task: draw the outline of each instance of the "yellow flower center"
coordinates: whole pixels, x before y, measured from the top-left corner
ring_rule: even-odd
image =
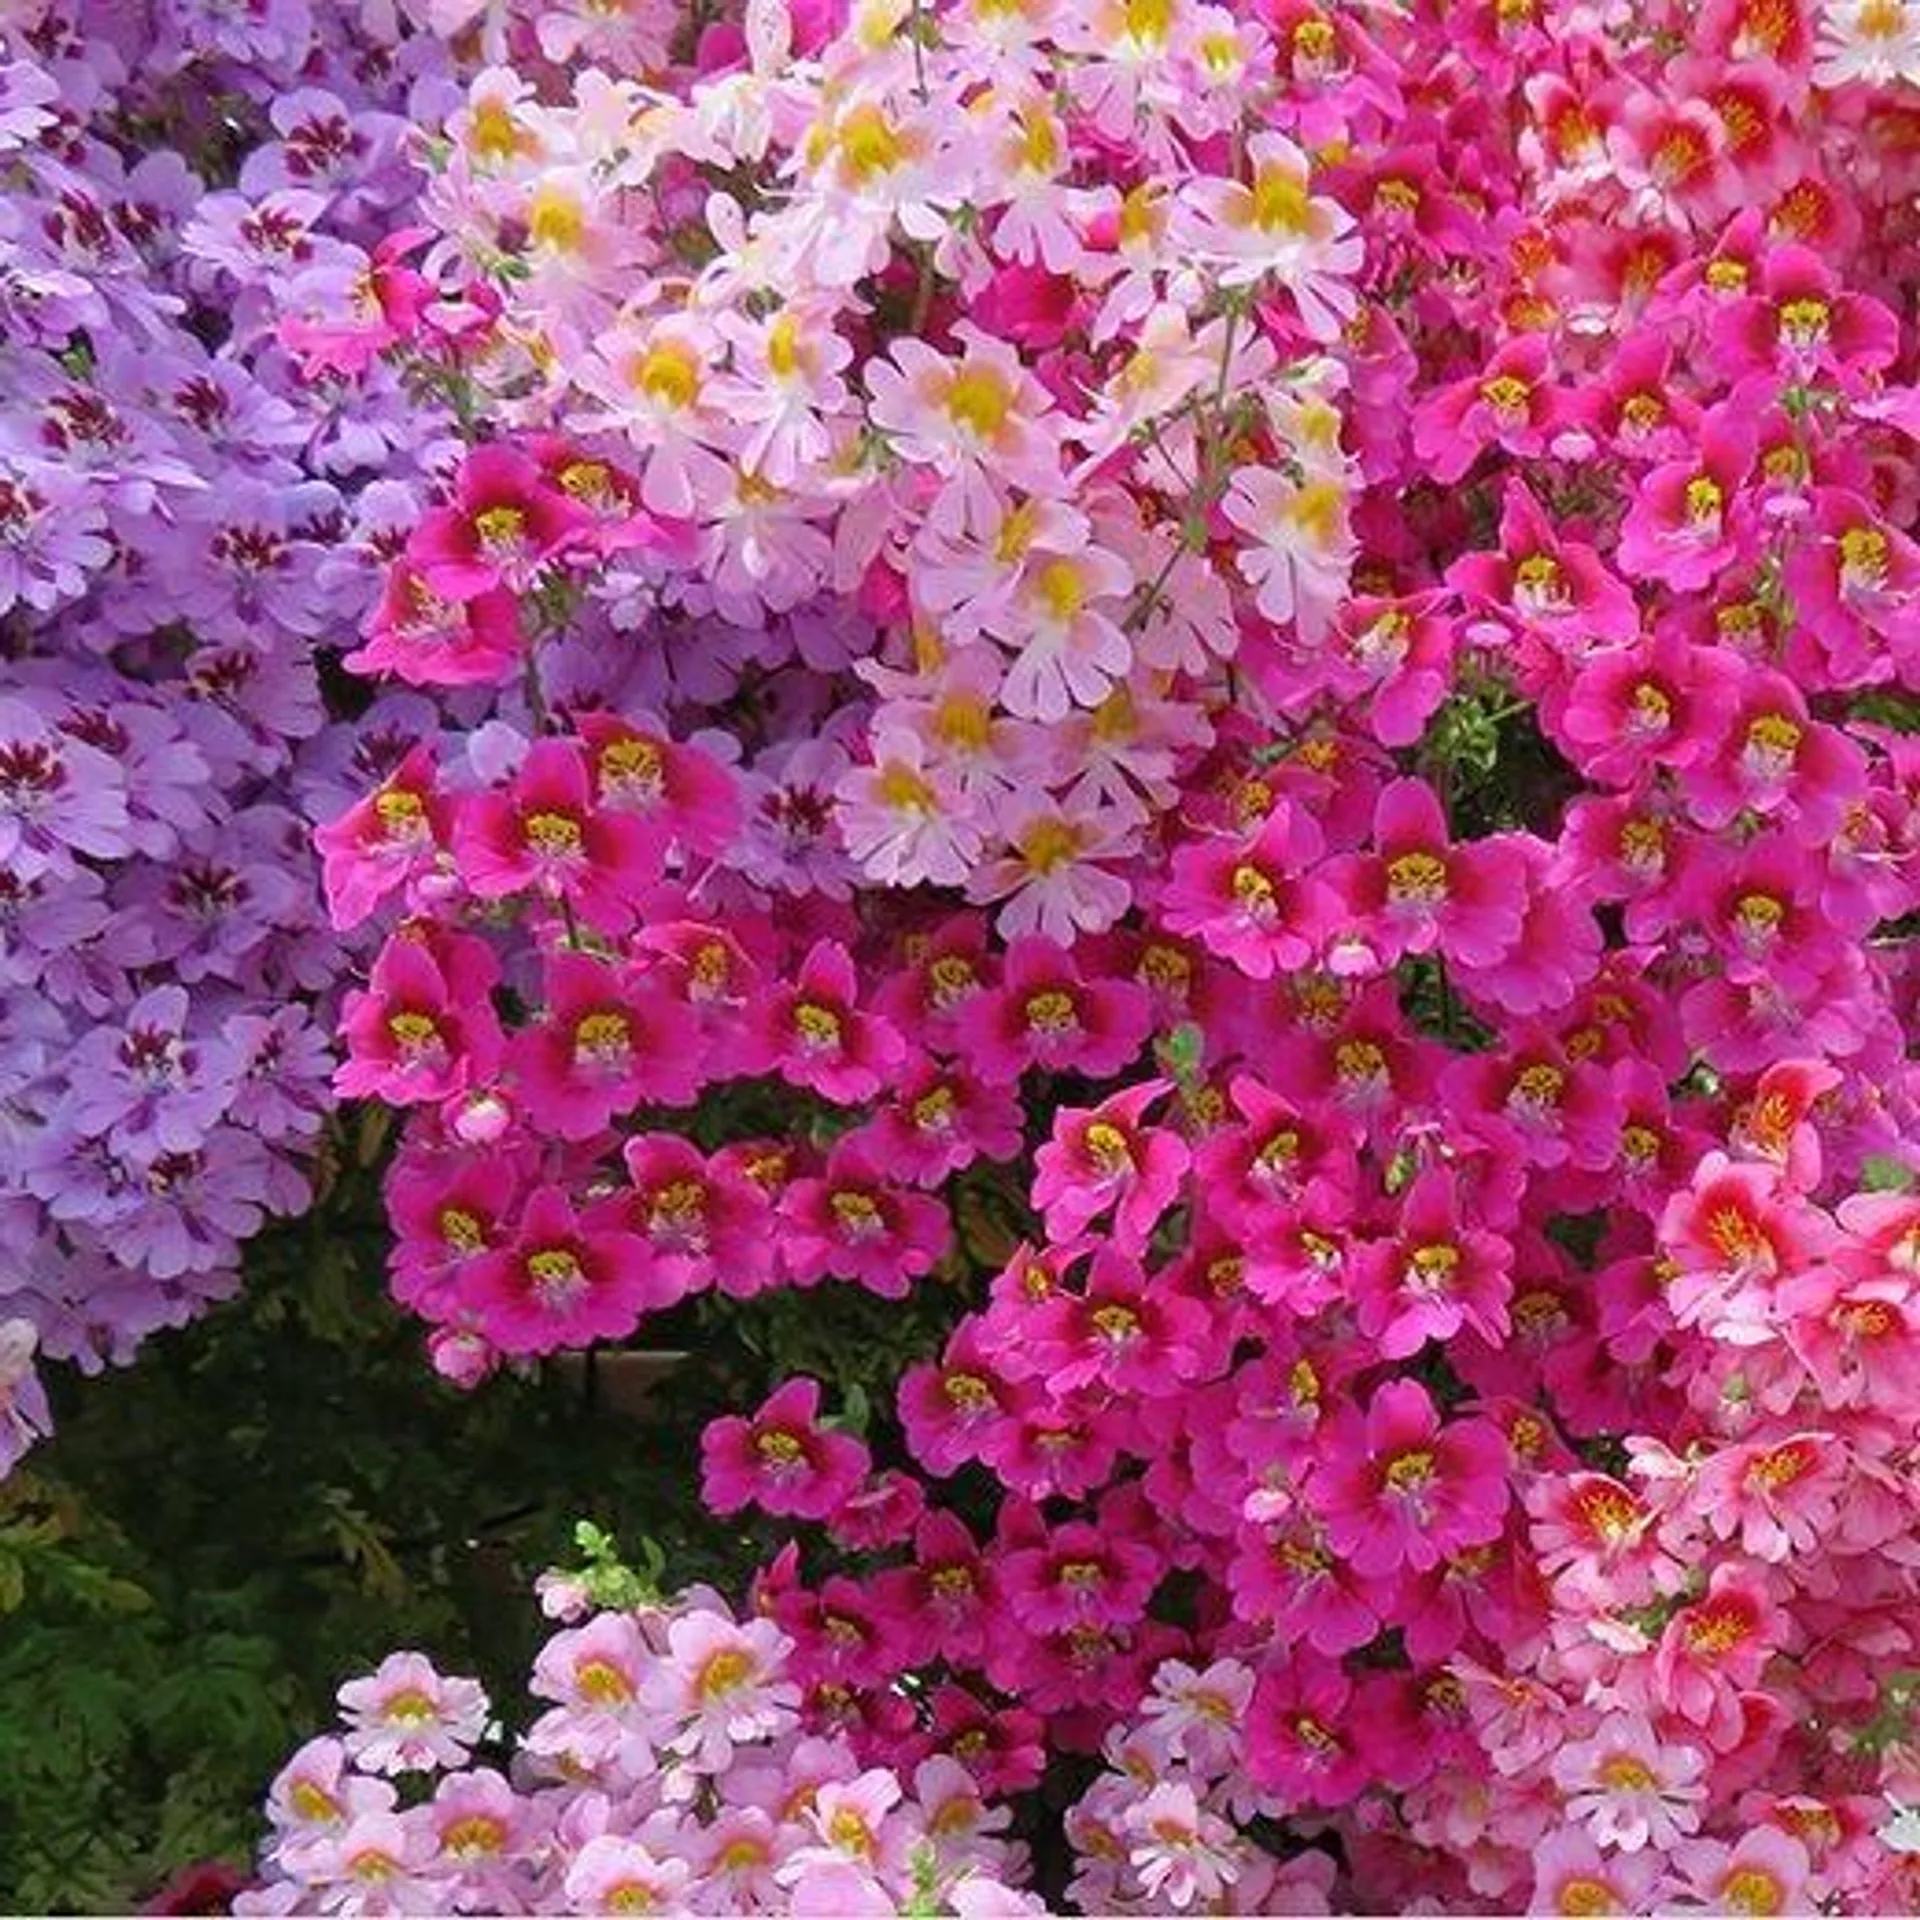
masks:
[[[681,411],[693,405],[701,389],[701,372],[698,359],[690,346],[678,340],[667,339],[656,342],[637,364],[633,376],[633,384],[646,397],[668,411]]]
[[[414,1011],[400,1011],[389,1016],[387,1025],[390,1035],[406,1051],[419,1051],[438,1043],[439,1031],[436,1022],[428,1015]]]
[[[530,202],[527,222],[529,238],[535,244],[557,253],[572,253],[579,249],[586,230],[586,220],[583,208],[573,196],[551,185],[543,185],[535,191]]]
[[[1615,1897],[1607,1883],[1589,1876],[1576,1876],[1562,1883],[1557,1892],[1555,1902],[1558,1913],[1572,1920],[1588,1920],[1592,1916],[1614,1915],[1620,1911]]]
[[[755,1450],[761,1460],[774,1467],[789,1467],[799,1462],[804,1456],[805,1450],[800,1440],[786,1430],[772,1430],[756,1436]]]
[[[633,1682],[624,1671],[609,1661],[591,1657],[577,1664],[574,1673],[575,1691],[581,1699],[594,1706],[606,1706],[620,1704],[634,1698]]]
[[[1068,993],[1058,990],[1047,990],[1029,997],[1024,1010],[1028,1028],[1050,1033],[1066,1032],[1077,1025],[1075,1001]]]
[[[482,546],[493,553],[513,547],[521,538],[525,525],[525,515],[519,508],[502,505],[484,509],[475,516],[474,527]]]
[[[994,367],[981,365],[961,368],[951,379],[944,399],[947,416],[979,442],[992,442],[1000,435],[1014,406],[1014,393],[1007,379]]]
[[[1519,413],[1527,407],[1532,390],[1529,384],[1511,375],[1501,375],[1482,381],[1480,389],[1481,398],[1497,413],[1508,415]]]
[[[583,845],[583,836],[580,824],[570,816],[548,811],[540,811],[529,816],[523,824],[524,841],[539,853],[551,858],[572,856],[580,852]]]
[[[802,1045],[812,1052],[838,1049],[842,1040],[842,1026],[839,1017],[830,1009],[810,1003],[803,1003],[795,1007],[792,1017],[795,1032]]]
[[[1685,489],[1685,506],[1688,519],[1697,528],[1719,525],[1724,505],[1724,497],[1721,487],[1709,476],[1701,475],[1689,480]]]
[[[1103,1175],[1114,1176],[1131,1169],[1133,1162],[1127,1136],[1118,1128],[1105,1121],[1094,1121],[1086,1130],[1084,1141],[1088,1156]]]
[[[1424,1450],[1412,1450],[1395,1457],[1388,1465],[1385,1476],[1388,1485],[1397,1491],[1404,1492],[1421,1490],[1433,1481],[1435,1470],[1435,1461],[1432,1453]]]
[[[1258,168],[1251,191],[1251,222],[1263,233],[1271,235],[1305,236],[1312,228],[1312,211],[1306,176],[1282,165],[1269,165]]]
[[[1447,869],[1444,860],[1431,852],[1419,851],[1395,857],[1387,867],[1388,895],[1395,904],[1433,904],[1445,899],[1447,892]]]
[[[1018,843],[1019,853],[1030,872],[1040,875],[1050,874],[1073,859],[1081,848],[1081,833],[1071,822],[1057,818],[1041,819],[1028,827]]]
[[[992,1389],[987,1381],[980,1376],[963,1372],[944,1375],[942,1382],[943,1392],[949,1404],[960,1412],[983,1412],[997,1404]]]
[[[1777,1876],[1760,1868],[1743,1868],[1728,1876],[1721,1886],[1721,1898],[1728,1910],[1736,1914],[1758,1916],[1778,1916],[1785,1910],[1785,1890]]]
[[[741,1648],[722,1648],[709,1656],[700,1668],[696,1681],[696,1691],[702,1699],[713,1700],[735,1691],[755,1676],[756,1665],[751,1655]]]

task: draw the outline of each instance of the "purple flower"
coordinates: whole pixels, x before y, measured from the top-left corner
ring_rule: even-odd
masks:
[[[0,698],[0,861],[27,882],[44,873],[71,873],[74,854],[114,857],[131,851],[123,776],[115,762],[93,748],[63,737],[24,701]]]
[[[105,536],[106,514],[87,482],[45,462],[15,458],[0,459],[0,614],[20,604],[41,613],[85,591],[88,574],[105,566],[114,552]]]
[[[240,1068],[221,1039],[191,1039],[187,1033],[190,1005],[185,989],[171,984],[148,992],[131,1007],[120,1029],[100,1028],[86,1036],[72,1054],[68,1118],[87,1135],[105,1136],[116,1152],[144,1160],[196,1151],[229,1106]]]

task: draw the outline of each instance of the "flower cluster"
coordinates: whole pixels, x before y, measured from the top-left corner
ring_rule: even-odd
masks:
[[[1910,287],[1920,107],[1907,9],[1758,0],[1593,9],[1543,0],[1440,9],[872,0],[849,11],[762,5],[685,45],[659,16],[488,15],[491,65],[450,101],[422,202],[429,229],[368,245],[356,270],[395,294],[352,311],[325,280],[287,303],[279,338],[349,381],[404,363],[446,396],[467,443],[392,542],[385,587],[347,667],[404,681],[442,721],[321,834],[333,922],[385,936],[345,1015],[340,1091],[402,1109],[391,1273],[445,1374],[632,1336],[691,1297],[841,1285],[900,1301],[951,1282],[958,1323],[861,1432],[806,1378],[708,1429],[700,1482],[714,1512],[771,1519],[756,1609],[787,1638],[804,1718],[895,1775],[934,1747],[994,1795],[1035,1787],[1064,1754],[1114,1762],[1073,1819],[1091,1905],[1527,1905],[1559,1911],[1897,1906],[1912,1892],[1881,1830],[1912,1789],[1914,1069],[1920,568]]]
[[[477,1682],[442,1675],[420,1654],[400,1653],[340,1689],[341,1730],[303,1745],[273,1782],[264,1883],[234,1901],[240,1914],[566,1913],[887,1915],[906,1910],[984,1920],[1039,1910],[1006,1883],[1022,1869],[1022,1850],[1005,1836],[1009,1811],[988,1801],[963,1766],[932,1755],[900,1772],[864,1766],[848,1741],[804,1731],[788,1666],[792,1643],[766,1619],[739,1622],[710,1591],[626,1610],[596,1610],[574,1581],[550,1584],[548,1606],[568,1622],[540,1650],[529,1684],[543,1711],[516,1739],[506,1773],[481,1761],[474,1748],[503,1740]]]
[[[238,1247],[267,1217],[301,1211],[330,1090],[332,1012],[345,952],[326,927],[310,838],[417,724],[402,704],[379,702],[358,731],[328,716],[316,647],[338,627],[358,624],[377,590],[383,542],[419,510],[443,417],[384,366],[355,382],[307,377],[275,337],[278,291],[287,277],[338,271],[355,235],[378,236],[413,202],[422,177],[403,152],[408,84],[385,37],[336,9],[121,8],[59,2],[10,8],[0,30],[0,380],[8,397],[0,436],[0,1022],[0,1317],[27,1323],[43,1353],[94,1369],[236,1285]],[[39,1389],[16,1404],[0,1384],[0,1473],[12,1462]],[[414,74],[446,62],[420,41]]]

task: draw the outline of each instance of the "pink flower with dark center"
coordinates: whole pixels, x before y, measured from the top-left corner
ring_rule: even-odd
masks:
[[[1713,322],[1713,341],[1730,378],[1752,370],[1804,381],[1822,374],[1880,371],[1893,362],[1899,348],[1899,326],[1894,314],[1871,296],[1841,290],[1830,266],[1811,248],[1789,245],[1770,249],[1761,262],[1759,289],[1724,306]]]
[[[1141,1618],[1162,1571],[1161,1555],[1154,1545],[1089,1521],[1071,1521],[1047,1531],[1039,1542],[1004,1552],[999,1559],[999,1579],[1016,1617],[1039,1633],[1062,1631],[1079,1624],[1124,1625]]]
[[[1578,1472],[1536,1480],[1525,1494],[1541,1571],[1550,1579],[1561,1602],[1597,1611],[1616,1606],[1645,1606],[1660,1593],[1679,1589],[1685,1569],[1660,1541],[1661,1512],[1632,1487],[1606,1474]]]
[[[1847,807],[1864,796],[1867,769],[1859,748],[1843,731],[1812,718],[1799,690],[1781,675],[1759,669],[1750,672],[1742,700],[1728,709],[1727,722],[1714,749],[1685,768],[1680,783],[1692,816],[1703,826],[1720,829],[1744,812],[1780,817],[1795,840],[1814,847],[1831,840]]]
[[[1152,1026],[1146,993],[1131,981],[1086,976],[1067,950],[1039,936],[1023,936],[1008,944],[1000,985],[971,995],[953,1016],[954,1042],[974,1069],[988,1083],[1011,1083],[1028,1067],[1079,1072],[1091,1078],[1107,1078],[1136,1058]]]
[[[332,925],[341,930],[357,925],[392,891],[410,886],[438,869],[449,839],[453,810],[438,788],[432,751],[417,745],[381,786],[333,822],[316,830],[315,842],[322,855],[323,878]]]
[[[680,1296],[712,1286],[734,1298],[748,1298],[773,1283],[775,1268],[771,1209],[765,1195],[739,1171],[702,1155],[692,1142],[672,1134],[646,1134],[628,1139],[622,1152],[633,1190],[618,1201],[619,1219],[648,1248],[664,1289]]]
[[[694,1018],[683,1003],[661,990],[650,977],[611,965],[589,954],[562,950],[547,955],[544,970],[544,1017],[516,1033],[507,1051],[526,1113],[534,1125],[565,1140],[590,1140],[615,1118],[647,1104],[683,1107],[697,1099],[704,1077]]]
[[[1442,387],[1422,404],[1413,421],[1413,450],[1433,480],[1448,485],[1461,480],[1483,451],[1492,446],[1524,459],[1541,457],[1565,413],[1564,403],[1551,383],[1551,348],[1547,336],[1534,332],[1502,344],[1479,373]]]
[[[694,856],[711,857],[728,848],[739,830],[742,809],[736,777],[708,752],[608,714],[580,713],[575,723],[586,754],[595,806],[607,811],[635,817],[646,825],[660,857],[673,845]]]
[[[753,1043],[761,1070],[772,1070],[791,1085],[807,1089],[839,1105],[852,1105],[872,1098],[905,1061],[907,1050],[902,1037],[889,1021],[858,1008],[855,966],[844,946],[820,940],[808,952],[792,984],[769,992],[753,1017]]]
[[[451,935],[429,942],[403,932],[389,939],[375,963],[366,989],[347,994],[342,1020],[349,1055],[334,1075],[335,1090],[346,1097],[383,1099],[394,1106],[440,1100],[497,1075],[504,1041],[489,995],[498,973],[486,944],[469,936]]]
[[[1448,1555],[1498,1537],[1508,1508],[1505,1444],[1497,1428],[1474,1417],[1444,1423],[1425,1390],[1413,1381],[1395,1380],[1378,1388],[1364,1414],[1353,1404],[1339,1406],[1322,1425],[1306,1498],[1325,1526],[1329,1546],[1366,1577],[1431,1568]]]
[[[1356,1324],[1387,1360],[1404,1359],[1419,1351],[1429,1339],[1448,1340],[1465,1328],[1495,1346],[1507,1336],[1514,1250],[1504,1238],[1470,1227],[1455,1176],[1437,1167],[1420,1174],[1399,1201],[1398,1234],[1365,1249],[1355,1263],[1352,1290]]]
[[[1032,1203],[1043,1212],[1049,1237],[1058,1242],[1074,1238],[1111,1208],[1110,1234],[1121,1252],[1142,1252],[1156,1224],[1178,1197],[1192,1157],[1183,1139],[1168,1129],[1143,1126],[1144,1112],[1173,1088],[1169,1080],[1152,1080],[1113,1095],[1093,1109],[1065,1108],[1055,1118],[1052,1139],[1038,1151]]]
[[[829,1276],[853,1280],[885,1298],[905,1299],[915,1277],[930,1271],[945,1253],[950,1238],[948,1213],[941,1201],[901,1186],[856,1142],[848,1138],[835,1145],[822,1176],[794,1180],[781,1198],[779,1209],[786,1266],[797,1285],[812,1285]]]
[[[367,617],[365,643],[343,657],[348,670],[368,677],[390,674],[410,685],[426,687],[498,686],[509,682],[521,671],[527,644],[522,631],[519,602],[504,586],[463,597],[440,591],[421,568],[402,558],[388,569],[379,599]]]
[[[1008,1382],[986,1349],[977,1317],[962,1321],[938,1363],[923,1362],[910,1367],[902,1374],[897,1398],[898,1412],[912,1456],[929,1474],[944,1476],[978,1456],[985,1437],[1008,1420],[1031,1396],[1031,1390]]]
[[[867,1448],[851,1436],[826,1429],[819,1423],[820,1385],[811,1379],[796,1378],[782,1385],[750,1419],[732,1416],[711,1422],[701,1435],[702,1499],[713,1512],[726,1517],[753,1505],[772,1515],[821,1520],[836,1510],[866,1478],[872,1465]]]
[[[1208,1214],[1226,1228],[1251,1238],[1272,1225],[1280,1208],[1352,1203],[1359,1172],[1350,1130],[1330,1125],[1295,1101],[1273,1091],[1250,1073],[1234,1077],[1229,1094],[1242,1123],[1214,1131],[1194,1147],[1195,1187],[1206,1195]]]
[[[547,480],[536,463],[525,454],[499,443],[474,448],[461,466],[452,504],[428,514],[407,544],[406,557],[432,589],[450,598],[467,600],[501,587],[522,594],[546,565],[580,544],[592,521],[586,510]]]
[[[963,1071],[926,1060],[908,1070],[893,1099],[859,1135],[867,1150],[903,1180],[931,1188],[977,1160],[1008,1161],[1020,1154],[1022,1109],[1010,1088],[987,1083]]]
[[[1255,1688],[1246,1730],[1246,1767],[1256,1784],[1296,1806],[1340,1807],[1356,1799],[1372,1777],[1374,1762],[1367,1743],[1368,1721],[1353,1710],[1354,1688],[1338,1662],[1297,1650],[1261,1674]]]
[[[1652,1698],[1666,1712],[1697,1728],[1717,1752],[1726,1752],[1739,1742],[1743,1724],[1740,1694],[1756,1686],[1784,1628],[1781,1616],[1753,1569],[1725,1561],[1713,1571],[1706,1596],[1675,1614],[1661,1633],[1646,1681]]]
[[[1023,1372],[1043,1381],[1049,1393],[1058,1396],[1098,1382],[1113,1391],[1155,1398],[1174,1394],[1200,1372],[1209,1311],[1197,1301],[1149,1280],[1137,1263],[1115,1246],[1100,1245],[1093,1254],[1084,1293],[1061,1292],[1034,1310],[1018,1343],[1010,1346],[1002,1363],[1019,1378]]]
[[[595,804],[586,759],[578,743],[542,738],[531,746],[506,791],[480,794],[464,802],[455,825],[454,854],[461,878],[482,899],[497,899],[532,890],[572,908],[593,930],[613,936],[625,932],[646,892],[660,879],[660,857],[655,839],[635,816]]]
[[[1311,963],[1331,920],[1333,904],[1325,884],[1308,872],[1324,850],[1321,833],[1304,811],[1278,799],[1249,841],[1204,840],[1183,845],[1174,855],[1172,875],[1158,902],[1159,921],[1172,933],[1187,934],[1255,980],[1265,980],[1278,971],[1294,971]]]
[[[1355,922],[1354,944],[1369,962],[1363,971],[1384,971],[1406,955],[1437,951],[1468,966],[1491,966],[1520,939],[1528,894],[1525,862],[1503,836],[1454,845],[1439,799],[1424,781],[1403,778],[1382,788],[1375,810],[1372,852],[1338,857],[1328,868],[1328,882],[1342,903],[1331,928],[1335,960],[1348,939],[1344,922]]]
[[[1586,777],[1614,787],[1633,784],[1652,768],[1689,766],[1717,742],[1726,712],[1747,674],[1733,654],[1689,641],[1676,626],[1660,626],[1651,639],[1586,655],[1562,698],[1543,699],[1542,719]]]
[[[476,1260],[462,1275],[456,1292],[460,1306],[476,1315],[487,1338],[504,1353],[533,1354],[625,1338],[634,1331],[644,1311],[670,1304],[641,1243],[628,1233],[599,1230],[576,1213],[563,1190],[541,1186],[528,1198],[510,1245]]]
[[[1524,629],[1553,639],[1576,633],[1585,641],[1628,641],[1639,633],[1640,619],[1631,591],[1608,571],[1594,547],[1561,538],[1523,480],[1509,480],[1504,496],[1498,552],[1471,554],[1454,563],[1446,574],[1446,583],[1470,602]]]
[[[1741,1550],[1759,1560],[1776,1564],[1814,1555],[1836,1523],[1848,1478],[1845,1446],[1829,1432],[1805,1431],[1724,1448],[1701,1463],[1696,1484],[1699,1504],[1710,1532],[1720,1540],[1739,1539]]]
[[[1622,571],[1632,579],[1660,582],[1679,594],[1700,590],[1747,553],[1755,539],[1754,515],[1743,491],[1754,466],[1755,440],[1751,424],[1729,406],[1708,414],[1701,427],[1698,452],[1655,467],[1643,481],[1628,513],[1616,556]]]

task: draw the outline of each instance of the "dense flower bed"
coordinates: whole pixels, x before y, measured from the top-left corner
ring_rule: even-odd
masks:
[[[1908,0],[1442,8],[755,1],[740,20],[502,4],[190,24],[151,71],[122,73],[47,15],[6,73],[22,167],[56,209],[229,68],[259,144],[209,192],[158,154],[122,274],[71,268],[73,211],[36,227],[22,361],[123,408],[139,460],[20,455],[13,585],[26,665],[5,716],[19,971],[11,1194],[33,1262],[12,1352],[109,1353],[215,1291],[260,1212],[299,1205],[337,1028],[333,1094],[394,1110],[390,1278],[441,1376],[469,1387],[567,1350],[676,1340],[707,1302],[814,1288],[951,1308],[889,1407],[846,1403],[803,1375],[707,1428],[699,1493],[761,1544],[746,1624],[615,1607],[553,1642],[535,1689],[560,1704],[494,1772],[465,1768],[486,1710],[411,1654],[343,1696],[354,1730],[282,1777],[264,1905],[369,1912],[526,1903],[720,1905],[713,1821],[758,1812],[765,1899],[971,1908],[1023,1876],[1019,1851],[945,1847],[946,1792],[971,1779],[965,1837],[1064,1816],[1084,1908],[1887,1911],[1915,1900],[1899,1814],[1914,1781],[1920,1222],[1912,1034],[1920,641],[1912,310],[1920,29]],[[735,1791],[728,1756],[686,1728],[747,1682],[687,1667],[693,1624],[749,1663],[780,1783]],[[167,351],[260,416],[231,453],[162,393]],[[91,70],[102,125],[68,128],[62,74]],[[343,1774],[451,1769],[426,1801]],[[116,384],[102,322],[154,338]],[[318,819],[319,931],[299,820]]]

